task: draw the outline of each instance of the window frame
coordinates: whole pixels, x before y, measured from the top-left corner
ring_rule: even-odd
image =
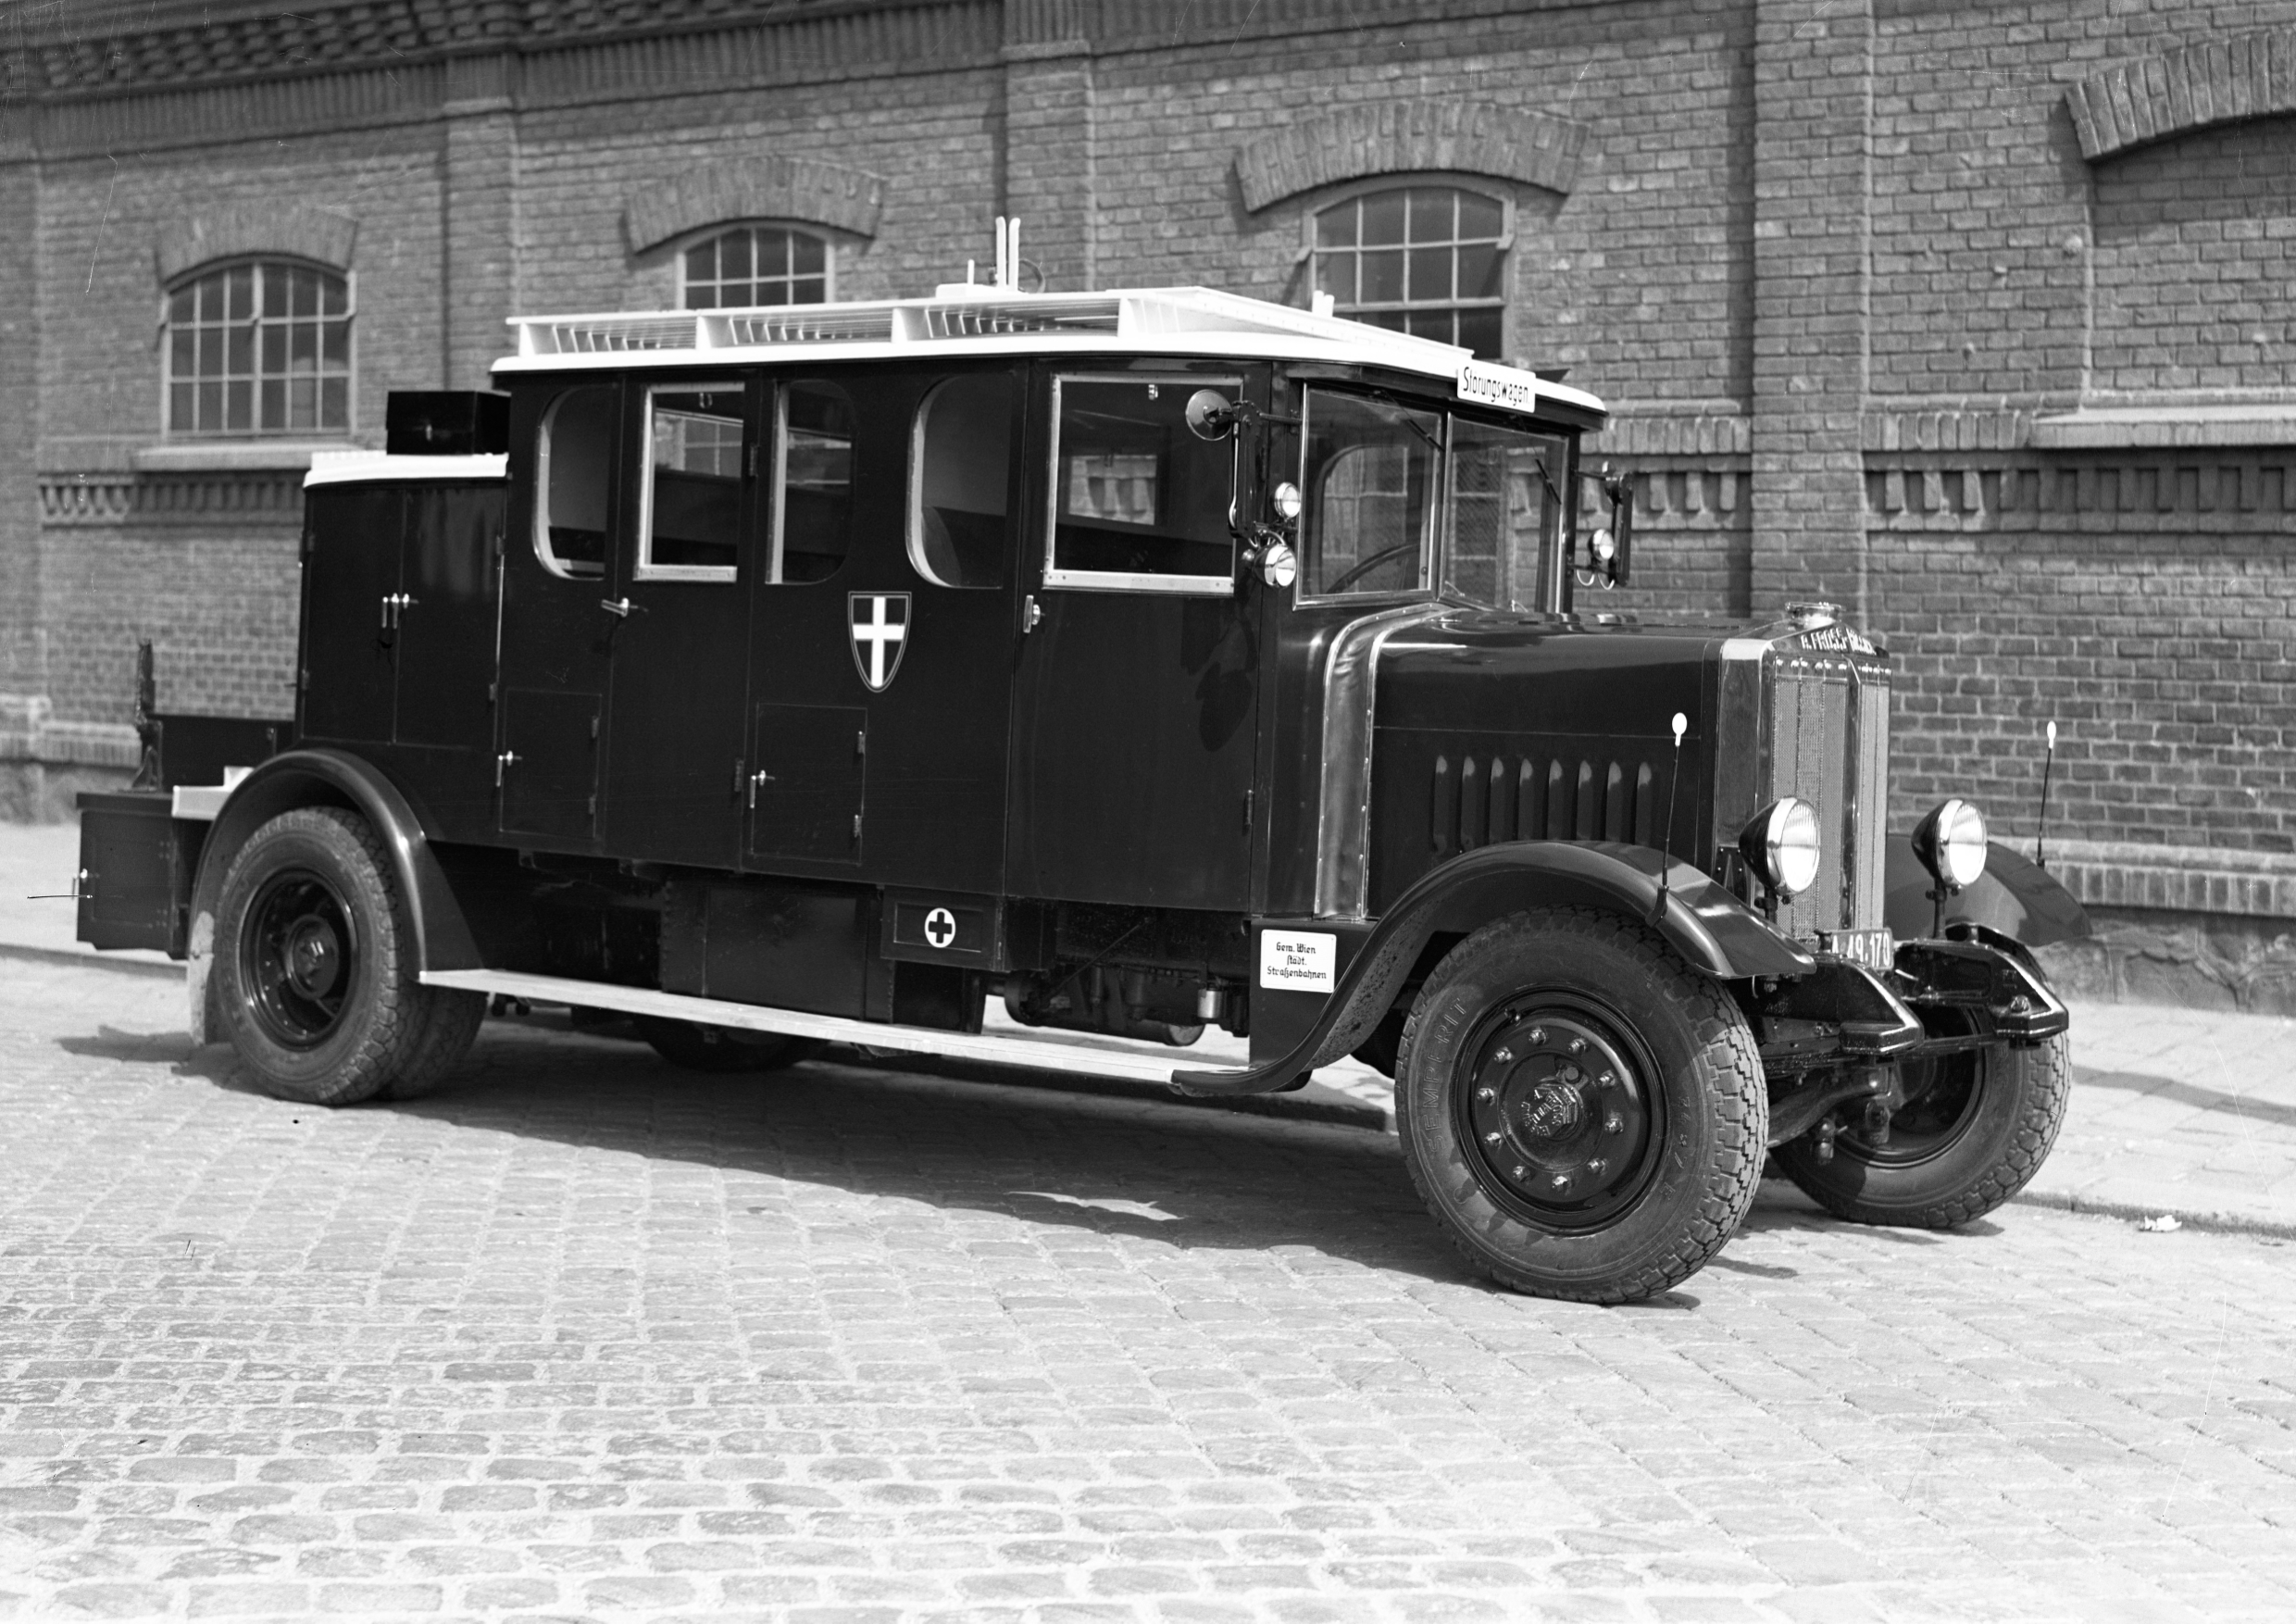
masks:
[[[792,385],[810,383],[834,388],[844,397],[849,409],[854,409],[851,392],[841,379],[812,374],[781,373],[767,377],[765,386],[772,391],[771,409],[767,426],[771,434],[769,483],[761,498],[769,504],[765,556],[758,573],[761,585],[816,587],[834,582],[851,558],[855,540],[853,518],[848,516],[845,553],[831,572],[815,581],[791,581],[784,575],[784,556],[789,437],[788,410]],[[848,448],[849,490],[857,490],[860,442],[857,431]]]
[[[637,523],[630,557],[630,581],[731,584],[739,581],[742,544],[751,504],[756,427],[755,396],[758,385],[755,377],[737,374],[728,377],[651,379],[638,382],[640,409]],[[657,393],[692,394],[713,388],[738,390],[742,395],[742,437],[735,478],[738,490],[734,563],[726,565],[661,564],[651,561],[655,480],[654,398]]]
[[[971,377],[1000,376],[1006,380],[1010,406],[1026,407],[1029,374],[1008,364],[1001,367],[954,369],[939,373],[919,397],[910,415],[905,485],[904,553],[917,579],[931,586],[947,591],[994,591],[1004,582],[965,583],[944,581],[930,568],[926,558],[923,496],[927,421],[941,394],[955,382]],[[1003,516],[1010,536],[1015,518],[1026,514],[1025,483],[1017,505],[1013,501],[1013,444],[1026,445],[1025,416],[1019,424],[1007,423],[1007,507]],[[1008,569],[1021,543],[1017,543],[1004,559]]]
[[[611,566],[615,502],[615,462],[626,397],[610,379],[568,384],[554,391],[541,410],[535,434],[535,468],[532,510],[532,543],[535,556],[547,573],[559,580],[574,581],[604,581]],[[568,402],[588,388],[605,393],[614,404],[614,419],[605,451],[601,556],[594,568],[577,568],[590,564],[588,560],[566,559],[557,554],[550,540],[551,464],[555,417]]]
[[[752,282],[761,280],[755,275],[755,233],[761,231],[776,231],[818,242],[822,251],[822,304],[834,303],[837,296],[837,240],[831,232],[804,222],[766,218],[720,221],[679,239],[672,252],[677,278],[677,306],[680,310],[751,308],[743,305],[696,306],[688,302],[691,284],[688,275],[688,256],[696,248],[739,231],[752,233]],[[792,278],[764,279],[795,281]]]
[[[1419,583],[1411,586],[1363,592],[1309,592],[1304,550],[1292,600],[1297,606],[1439,601],[1442,597],[1448,565],[1453,412],[1447,405],[1415,404],[1375,388],[1349,388],[1320,380],[1307,381],[1300,392],[1299,464],[1297,482],[1304,503],[1313,504],[1318,495],[1309,482],[1307,460],[1311,444],[1310,424],[1313,396],[1318,393],[1437,416],[1441,424],[1441,443],[1437,449],[1428,501],[1430,534],[1423,538]],[[1304,506],[1297,541],[1304,543],[1304,525],[1310,509]]]
[[[1050,404],[1047,429],[1045,528],[1042,558],[1042,584],[1049,589],[1100,591],[1203,596],[1233,596],[1236,593],[1236,543],[1232,525],[1239,472],[1241,436],[1230,436],[1230,499],[1229,570],[1223,576],[1060,568],[1055,564],[1063,482],[1061,462],[1062,385],[1066,382],[1158,384],[1191,390],[1225,387],[1241,397],[1248,382],[1244,375],[1178,370],[1054,371],[1050,378]]]
[[[168,280],[160,289],[157,322],[162,366],[158,385],[161,434],[165,440],[206,443],[249,440],[341,439],[354,435],[358,426],[358,390],[357,276],[356,270],[290,253],[240,255],[206,261]],[[259,422],[264,375],[260,369],[263,275],[268,268],[312,271],[343,284],[344,306],[341,319],[345,329],[344,418],[340,426],[263,428]],[[243,266],[256,270],[254,293],[256,370],[249,375],[256,425],[243,429],[206,429],[179,427],[174,415],[174,301],[181,293]],[[196,375],[186,381],[195,390],[202,381],[228,381],[228,377],[204,381]],[[333,375],[319,371],[312,376],[321,381]]]
[[[1327,189],[1303,212],[1300,262],[1305,269],[1305,292],[1310,305],[1320,288],[1318,219],[1329,210],[1378,194],[1436,187],[1471,194],[1499,206],[1502,215],[1496,248],[1500,257],[1501,293],[1495,302],[1447,300],[1416,306],[1429,309],[1496,308],[1500,314],[1499,359],[1515,353],[1515,302],[1512,296],[1513,256],[1516,245],[1517,210],[1512,189],[1490,184],[1473,177],[1441,171],[1380,175]],[[1335,304],[1334,315],[1353,319],[1348,306]],[[1391,307],[1406,311],[1416,307],[1407,303]]]

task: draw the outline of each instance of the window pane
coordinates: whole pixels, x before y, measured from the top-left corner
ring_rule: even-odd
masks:
[[[1453,431],[1451,546],[1447,556],[1450,583],[1472,602],[1496,608],[1526,608],[1540,602],[1539,585],[1559,543],[1561,516],[1555,493],[1564,472],[1563,444],[1549,437],[1454,418]]]
[[[1060,380],[1055,467],[1054,568],[1125,574],[1229,578],[1233,568],[1229,519],[1234,453],[1225,442],[1204,442],[1186,427],[1184,412],[1190,395],[1215,381],[1190,378],[1150,381]],[[1232,395],[1241,386],[1234,380],[1218,380],[1217,386]]]
[[[287,425],[285,396],[286,386],[283,380],[269,377],[260,384],[260,427],[268,431],[283,430]]]
[[[293,313],[299,317],[316,316],[318,312],[318,288],[316,276],[307,270],[296,269],[291,273],[293,278]]]
[[[1413,302],[1447,301],[1452,298],[1452,250],[1447,247],[1434,248],[1414,248],[1408,255],[1408,296]]]
[[[283,326],[267,324],[261,330],[261,352],[262,370],[268,376],[282,376],[287,369],[288,329]]]
[[[337,377],[323,380],[320,386],[320,427],[332,431],[347,427],[347,379]]]
[[[1408,193],[1410,241],[1416,244],[1444,243],[1453,239],[1455,193],[1441,189],[1418,188]]]
[[[252,325],[232,327],[228,332],[226,369],[230,376],[237,378],[250,377],[254,373],[255,330]]]
[[[1308,596],[1416,591],[1428,584],[1434,552],[1438,457],[1443,421],[1439,415],[1319,390],[1309,391],[1305,417],[1304,470],[1306,491],[1302,530],[1301,591]]]
[[[1372,194],[1359,200],[1362,212],[1361,241],[1366,244],[1400,244],[1404,240],[1405,194],[1400,191]]]
[[[316,385],[314,380],[307,378],[292,378],[288,381],[289,427],[297,431],[316,427]]]
[[[1471,193],[1456,193],[1458,203],[1458,236],[1463,241],[1495,240],[1500,236],[1503,223],[1503,208],[1497,201]]]
[[[780,538],[780,565],[776,579],[792,583],[825,580],[835,572],[849,550],[853,503],[854,414],[844,392],[832,383],[800,381],[790,385],[787,394],[781,487],[776,499]]]
[[[1354,201],[1351,200],[1324,211],[1317,218],[1317,239],[1319,246],[1328,247],[1352,246],[1356,241],[1356,221],[1357,206]]]
[[[1340,306],[1352,306],[1356,300],[1355,274],[1357,256],[1350,252],[1317,256],[1316,280],[1317,291],[1329,294]]]
[[[1499,251],[1493,246],[1473,246],[1460,248],[1457,253],[1457,281],[1456,296],[1462,299],[1499,298],[1502,292]]]
[[[753,241],[750,233],[742,230],[724,234],[718,241],[719,279],[726,281],[744,281],[751,275]]]
[[[642,575],[653,567],[705,567],[731,571],[737,559],[744,436],[744,389],[737,381],[651,389],[648,395],[651,452],[647,471],[649,519],[639,567]]]
[[[1391,303],[1403,300],[1404,256],[1399,249],[1366,253],[1361,256],[1361,282],[1358,296],[1363,303]]]
[[[538,458],[535,551],[547,568],[562,576],[594,579],[603,573],[609,475],[619,413],[616,389],[593,384],[567,391],[553,402],[543,421]]]
[[[282,318],[290,314],[291,282],[283,269],[276,269],[264,279],[262,307],[266,318]]]
[[[1002,584],[1010,550],[1008,484],[1013,384],[1009,373],[999,371],[955,377],[936,387],[920,409],[915,439],[914,497],[908,521],[908,550],[912,564],[926,580],[949,587],[989,588]]]
[[[196,307],[196,287],[177,290],[169,298],[168,319],[171,324],[180,326],[193,320]]]
[[[347,312],[347,281],[321,275],[318,279],[322,295],[322,312],[329,316],[342,316]]]
[[[797,274],[805,276],[818,276],[824,273],[826,244],[820,239],[800,234],[793,237],[792,244],[792,265]]]
[[[1405,312],[1404,330],[1411,334],[1445,343],[1454,342],[1453,312],[1447,308],[1429,310],[1416,309]]]
[[[325,323],[323,327],[323,364],[330,370],[339,370],[348,367],[349,332],[347,321],[335,320]]]
[[[251,381],[242,380],[229,382],[226,393],[227,407],[226,428],[235,431],[245,431],[253,428],[252,414],[254,387]]]
[[[298,321],[287,328],[290,345],[290,370],[296,375],[316,370],[318,330],[316,324]]]
[[[170,386],[168,401],[168,429],[172,431],[188,431],[195,427],[193,385],[188,382],[179,382]]]
[[[243,266],[233,269],[228,272],[229,282],[228,315],[233,319],[243,319],[254,315],[254,267]]]
[[[1459,312],[1456,343],[1472,350],[1478,357],[1495,360],[1502,353],[1502,312],[1498,307],[1466,308]]]
[[[214,428],[219,424],[222,414],[222,387],[219,381],[203,381],[198,385],[195,427],[203,430]]]
[[[172,379],[188,380],[196,374],[196,343],[194,331],[187,326],[179,326],[170,332],[169,362]]]

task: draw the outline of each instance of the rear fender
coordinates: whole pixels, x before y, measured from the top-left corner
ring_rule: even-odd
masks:
[[[215,914],[225,874],[240,849],[265,823],[284,812],[303,806],[336,806],[360,812],[381,841],[410,914],[418,970],[474,969],[483,968],[460,906],[430,846],[419,818],[398,787],[372,765],[349,754],[325,749],[297,749],[272,757],[247,774],[224,803],[205,843],[192,897],[188,975],[193,1042],[208,1041],[211,1011],[206,991],[215,943]]]
[[[1691,966],[1719,980],[1807,976],[1817,962],[1700,870],[1644,847],[1611,843],[1530,842],[1491,844],[1465,854],[1425,874],[1390,907],[1343,971],[1315,1026],[1288,1054],[1240,1073],[1179,1072],[1174,1084],[1181,1093],[1227,1094],[1272,1092],[1361,1046],[1391,1008],[1427,943],[1438,933],[1464,934],[1504,917],[1539,907],[1582,906],[1650,922]],[[1330,927],[1309,918],[1286,924],[1308,932]],[[1667,893],[1661,898],[1659,876],[1664,863]]]

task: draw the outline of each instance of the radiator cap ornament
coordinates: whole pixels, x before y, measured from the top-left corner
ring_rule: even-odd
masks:
[[[1841,606],[1824,602],[1790,603],[1787,607],[1788,618],[1799,627],[1805,630],[1820,626],[1832,624],[1839,620],[1841,614]]]

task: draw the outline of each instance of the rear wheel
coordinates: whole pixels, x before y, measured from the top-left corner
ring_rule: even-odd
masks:
[[[822,1046],[819,1041],[780,1034],[755,1033],[657,1017],[639,1016],[634,1022],[641,1035],[663,1059],[685,1069],[719,1073],[764,1072],[784,1068],[807,1057]]]
[[[1865,1223],[1940,1229],[1965,1224],[2004,1204],[2036,1174],[2057,1137],[2071,1091],[2067,1039],[2061,1033],[2034,1047],[2012,1048],[2004,1044],[1904,1063],[1901,1082],[1905,1101],[1891,1116],[1886,1140],[1849,1127],[1835,1135],[1831,1157],[1820,1160],[1817,1144],[1806,1135],[1776,1148],[1777,1160],[1794,1183],[1834,1215]]]
[[[1441,962],[1414,1004],[1397,1061],[1396,1118],[1407,1166],[1426,1205],[1470,1264],[1491,1279],[1532,1294],[1595,1302],[1628,1302],[1659,1293],[1697,1271],[1734,1233],[1756,1191],[1766,1132],[1767,1098],[1758,1053],[1743,1016],[1719,985],[1692,970],[1653,932],[1629,919],[1583,909],[1549,909],[1515,916],[1475,931]]]
[[[216,1001],[225,1033],[268,1093],[304,1103],[340,1106],[400,1088],[420,1091],[459,1061],[483,1009],[483,998],[419,985],[410,918],[381,844],[363,818],[341,807],[306,807],[286,812],[261,826],[232,858],[226,871],[217,911]]]

